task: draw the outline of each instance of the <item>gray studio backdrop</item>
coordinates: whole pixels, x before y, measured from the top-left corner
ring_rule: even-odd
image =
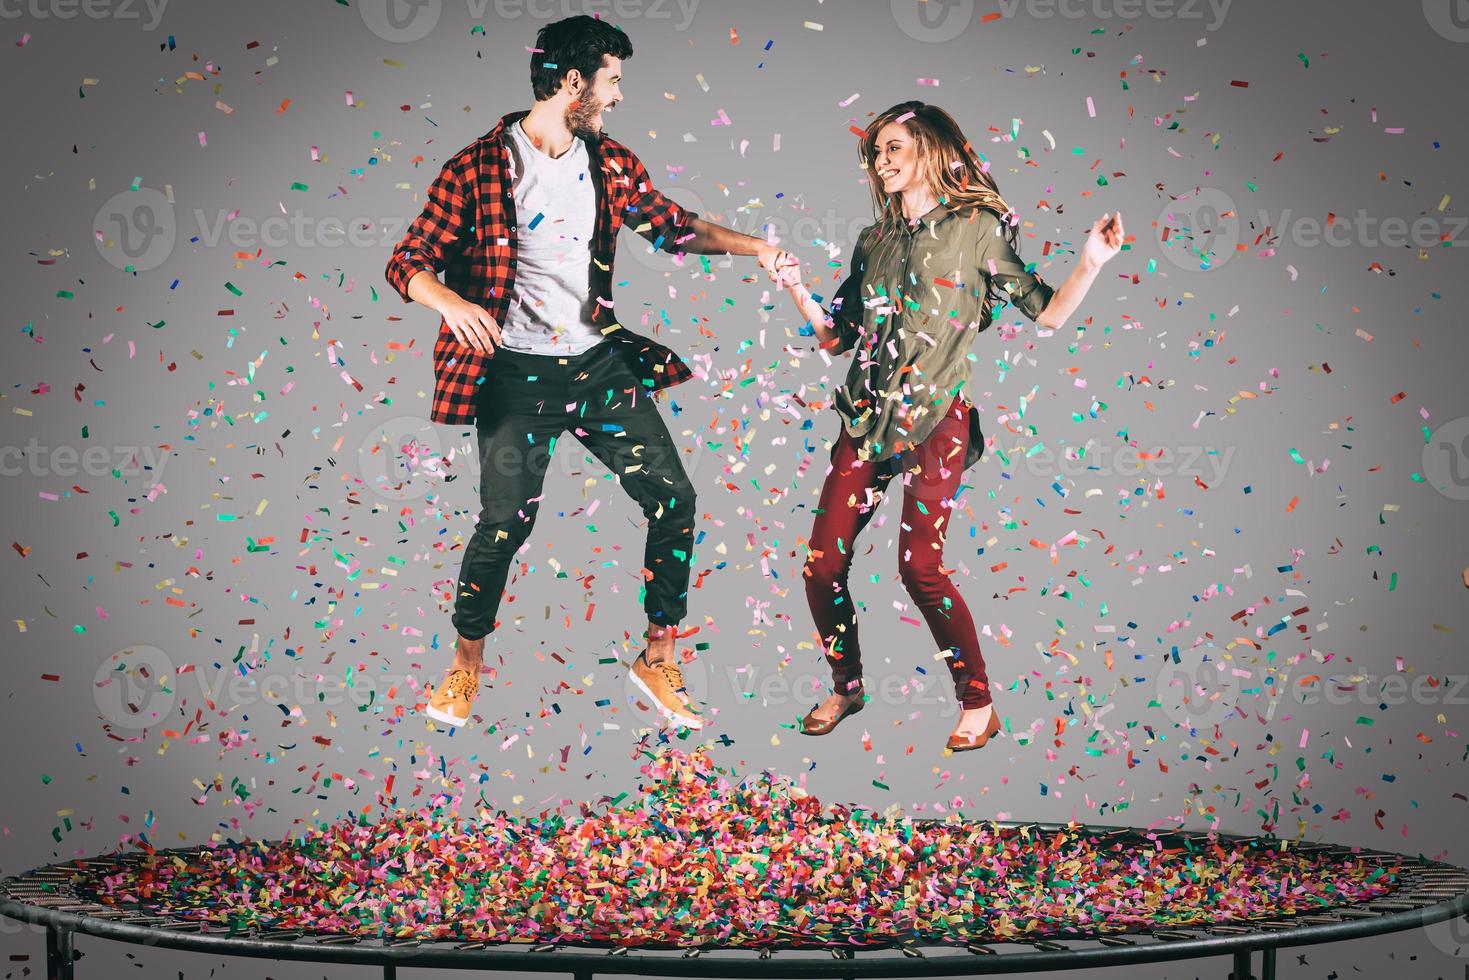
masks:
[[[814,409],[849,363],[824,360],[749,258],[674,261],[628,231],[618,243],[619,316],[682,352],[699,375],[661,400],[700,497],[688,683],[716,716],[702,742],[722,766],[789,773],[822,798],[933,815],[1177,825],[1338,841],[1464,862],[1464,725],[1469,408],[1463,389],[1465,126],[1453,96],[1469,87],[1469,15],[1452,4],[928,0],[715,3],[711,0],[379,0],[276,2],[3,0],[6,355],[3,418],[7,648],[2,872],[109,849],[138,832],[161,847],[231,836],[278,837],[375,804],[390,774],[399,805],[540,811],[637,791],[639,748],[656,746],[620,666],[638,650],[642,515],[569,434],[557,446],[537,524],[486,654],[499,676],[475,704],[485,723],[449,735],[411,714],[415,688],[440,677],[452,638],[446,602],[479,502],[471,428],[428,424],[434,315],[391,292],[383,265],[444,158],[530,102],[527,52],[541,23],[587,9],[625,26],[636,48],[607,130],[634,148],[664,191],[712,220],[783,241],[826,283],[871,212],[850,129],[895,102],[921,97],[952,111],[1024,220],[1021,254],[1059,285],[1093,218],[1121,210],[1131,239],[1065,329],[1045,337],[1011,311],[973,345],[973,388],[991,443],[960,498],[945,557],[976,617],[1006,736],[978,754],[942,757],[956,711],[947,672],[898,579],[898,506],[890,500],[859,542],[853,575],[875,704],[820,742],[793,730],[827,675],[812,639],[799,568],[837,417]],[[1464,968],[1463,929],[1449,928],[1282,959],[1283,974],[1437,976]],[[148,951],[150,976],[220,965]],[[233,975],[317,976],[322,970],[236,963]],[[6,952],[39,955],[38,936],[6,923]],[[1206,965],[1138,971],[1192,977]]]

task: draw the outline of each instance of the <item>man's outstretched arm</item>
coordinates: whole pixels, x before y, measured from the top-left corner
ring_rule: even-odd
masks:
[[[688,225],[693,235],[680,241],[677,247],[692,254],[724,254],[756,256],[762,266],[770,269],[781,249],[759,238],[735,231],[695,216]]]
[[[642,162],[632,157],[630,177],[638,218],[632,229],[665,251],[695,254],[722,254],[755,256],[762,267],[772,274],[782,249],[763,240],[705,220],[688,211],[654,188]]]

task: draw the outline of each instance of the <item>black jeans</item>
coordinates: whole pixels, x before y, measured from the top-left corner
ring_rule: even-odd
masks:
[[[695,494],[664,421],[646,387],[637,382],[625,345],[608,340],[577,356],[538,355],[498,349],[477,394],[476,421],[480,470],[481,513],[462,559],[452,624],[464,639],[479,639],[494,630],[498,608],[515,554],[528,539],[538,511],[544,479],[559,435],[568,430],[611,471],[648,518],[643,575],[643,604],[650,622],[673,626],[685,617],[695,519]]]

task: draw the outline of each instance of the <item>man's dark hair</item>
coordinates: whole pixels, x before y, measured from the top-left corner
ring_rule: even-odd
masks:
[[[605,55],[627,60],[633,53],[631,42],[621,29],[588,15],[577,15],[548,24],[540,29],[531,60],[531,79],[535,100],[542,101],[554,96],[568,72],[576,68],[590,85]]]

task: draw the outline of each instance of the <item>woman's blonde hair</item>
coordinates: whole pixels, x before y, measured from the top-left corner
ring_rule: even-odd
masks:
[[[988,208],[999,216],[1013,247],[1018,237],[1018,231],[1009,206],[1000,194],[993,178],[984,168],[956,121],[941,107],[917,101],[909,101],[894,106],[875,117],[866,128],[860,143],[860,161],[867,173],[876,219],[879,224],[898,228],[904,221],[901,204],[897,197],[884,194],[876,170],[878,134],[890,123],[898,123],[913,137],[924,178],[936,200],[952,211],[963,211],[978,207]]]

